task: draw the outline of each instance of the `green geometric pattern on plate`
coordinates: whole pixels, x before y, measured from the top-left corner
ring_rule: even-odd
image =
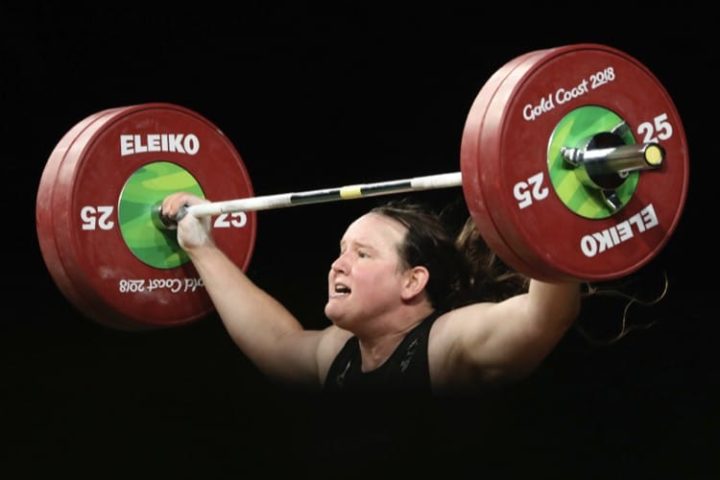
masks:
[[[168,195],[180,191],[189,192],[204,198],[204,193],[195,178],[185,169],[174,163],[161,161],[147,164],[135,171],[126,182],[120,195],[118,207],[118,216],[121,234],[127,246],[136,257],[147,265],[161,269],[175,268],[189,261],[188,256],[177,243],[176,231],[158,229],[152,220],[152,209]]]
[[[575,148],[583,148],[594,135],[604,132],[613,132],[617,127],[617,133],[626,145],[636,143],[631,130],[624,125],[624,120],[611,110],[598,106],[590,105],[577,108],[565,115],[555,128],[551,136],[548,149],[548,167],[552,185],[561,200],[571,211],[585,218],[596,219],[607,218],[618,211],[606,204],[600,191],[583,184],[575,173],[575,168],[565,162],[560,152],[562,147]],[[616,192],[622,208],[629,202],[637,187],[639,176],[639,172],[631,172]]]

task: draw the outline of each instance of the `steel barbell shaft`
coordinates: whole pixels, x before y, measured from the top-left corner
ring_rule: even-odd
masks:
[[[273,209],[308,204],[320,203],[407,192],[454,187],[462,185],[461,171],[453,173],[440,174],[406,179],[354,185],[332,188],[245,198],[190,206],[187,211],[194,216],[201,217],[241,211],[251,211]]]
[[[189,213],[196,217],[211,216],[241,211],[254,211],[281,208],[302,205],[337,201],[407,192],[456,187],[462,185],[462,172],[453,172],[405,179],[353,185],[331,188],[253,197],[193,205],[181,210],[174,220],[178,221]],[[167,228],[172,228],[172,220],[162,219],[162,224]]]
[[[616,147],[595,149],[562,148],[561,153],[564,159],[574,166],[583,166],[587,167],[591,165],[595,172],[605,174],[653,169],[659,168],[663,163],[665,156],[665,151],[657,142],[624,145]]]
[[[174,219],[162,218],[157,225],[167,228],[172,228],[174,222],[180,221],[188,213],[196,217],[204,217],[236,212],[246,212],[282,208],[360,198],[454,187],[462,186],[462,172],[453,172],[402,179],[322,189],[245,198],[193,205],[180,210]],[[612,170],[622,163],[625,168],[631,166],[626,164],[629,160],[636,164],[641,157],[645,168],[655,168],[662,163],[662,154],[659,161],[651,162],[644,158],[649,146],[662,150],[657,144],[641,144],[597,150],[600,163],[607,163],[607,168]],[[578,154],[577,149],[563,149],[563,156],[568,160],[571,153]],[[581,152],[588,157],[592,156],[593,151]],[[642,169],[636,165],[631,165],[636,169]]]
[[[243,211],[255,211],[290,207],[292,206],[331,202],[415,191],[456,187],[462,185],[462,172],[454,172],[412,178],[305,191],[244,198],[188,206],[180,210],[174,219],[161,218],[161,222],[155,222],[159,227],[172,228],[174,223],[180,220],[189,213],[196,217],[203,217]],[[665,153],[657,144],[641,144],[597,150],[600,163],[607,163],[607,169],[614,170],[620,165],[626,168],[636,169],[655,168],[661,164],[663,155],[659,154],[659,160],[649,161],[645,152],[651,147]],[[579,155],[577,149],[563,149],[563,155],[569,162],[573,154]],[[644,167],[637,167],[638,158],[642,158]],[[592,157],[593,150],[579,154]],[[153,210],[155,215],[159,214],[159,207]],[[577,164],[581,163],[584,158],[580,158]]]

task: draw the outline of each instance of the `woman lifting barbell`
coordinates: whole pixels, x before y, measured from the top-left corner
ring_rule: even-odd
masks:
[[[531,52],[509,61],[485,83],[470,110],[461,139],[461,172],[329,189],[255,197],[241,157],[217,127],[196,113],[171,104],[149,104],[104,110],[81,121],[64,136],[49,158],[38,191],[36,215],[39,243],[49,271],[64,294],[89,317],[115,328],[138,330],[187,324],[206,316],[215,306],[241,348],[268,374],[294,382],[338,388],[358,388],[367,383],[439,390],[463,384],[517,377],[531,370],[559,340],[577,314],[579,282],[611,280],[630,274],[646,264],[661,250],[679,222],[687,192],[688,150],[681,120],[666,91],[648,70],[626,54],[602,45],[578,45]],[[504,262],[531,279],[527,291],[493,303],[476,296],[487,277],[465,258],[477,242],[465,242],[459,251],[431,215],[410,208],[384,207],[355,220],[341,241],[341,253],[330,269],[327,314],[334,325],[320,332],[307,332],[278,302],[256,288],[241,271],[248,266],[255,239],[255,210],[461,185],[473,221],[464,238],[473,238],[474,227]],[[156,213],[164,197],[163,213],[180,222],[179,245]],[[573,85],[589,85],[561,102],[556,95]],[[212,203],[199,200],[205,196],[238,199]],[[537,105],[533,119],[522,114]],[[210,215],[214,215],[212,235],[208,228]],[[185,202],[189,219],[181,219]]]
[[[331,391],[377,389],[435,391],[518,378],[532,371],[557,343],[578,314],[580,303],[579,283],[547,283],[530,279],[528,291],[499,302],[472,302],[472,290],[484,281],[482,268],[471,264],[467,253],[480,239],[472,234],[473,223],[469,222],[457,245],[436,216],[417,208],[389,205],[375,209],[352,222],[340,241],[340,253],[329,269],[326,315],[334,324],[322,330],[305,330],[297,319],[275,299],[257,287],[213,242],[208,219],[187,215],[178,223],[178,241],[191,259],[229,333],[246,355],[268,376],[288,382],[324,388]],[[173,218],[184,205],[199,205],[205,200],[182,192],[165,198],[161,214]]]

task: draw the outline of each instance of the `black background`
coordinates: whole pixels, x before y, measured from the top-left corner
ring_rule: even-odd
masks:
[[[717,42],[706,24],[708,13],[618,3],[579,14],[577,4],[558,4],[529,11],[519,6],[457,8],[449,6],[393,8],[349,4],[328,9],[304,5],[241,4],[230,10],[202,1],[194,5],[162,4],[73,5],[27,4],[22,7],[0,7],[0,95],[3,181],[2,237],[7,266],[1,280],[4,304],[0,331],[0,410],[3,470],[39,476],[41,471],[87,476],[240,477],[248,474],[285,472],[300,477],[379,475],[389,471],[471,477],[532,475],[557,478],[715,478],[720,472],[717,404],[720,369],[715,355],[716,317],[711,309],[717,264],[714,251],[716,157],[709,151],[717,114]],[[35,194],[46,159],[63,134],[80,119],[105,108],[155,101],[177,103],[199,112],[221,127],[242,154],[258,195],[458,170],[459,139],[469,107],[484,82],[507,61],[527,51],[581,42],[604,43],[628,52],[651,69],[669,91],[683,119],[691,154],[691,183],[684,216],[668,247],[639,275],[635,285],[647,296],[657,292],[659,271],[668,271],[671,287],[668,297],[656,308],[631,310],[633,324],[654,324],[608,347],[595,347],[572,329],[532,378],[501,391],[473,397],[400,402],[389,399],[329,399],[278,388],[264,379],[234,346],[215,315],[185,328],[140,334],[112,331],[86,320],[56,289],[39,255],[34,224]],[[345,225],[374,204],[366,200],[261,213],[250,277],[281,300],[308,328],[324,327],[325,276]],[[622,302],[587,302],[579,323],[604,336],[620,329]],[[439,205],[457,201],[460,192],[418,193],[419,199]]]

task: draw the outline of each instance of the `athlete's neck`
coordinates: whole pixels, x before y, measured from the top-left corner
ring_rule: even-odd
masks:
[[[418,309],[407,315],[400,317],[396,317],[392,323],[385,323],[390,327],[373,335],[358,335],[359,344],[362,361],[362,372],[368,372],[377,369],[387,361],[408,333],[418,325],[434,311],[428,304],[426,308]]]

